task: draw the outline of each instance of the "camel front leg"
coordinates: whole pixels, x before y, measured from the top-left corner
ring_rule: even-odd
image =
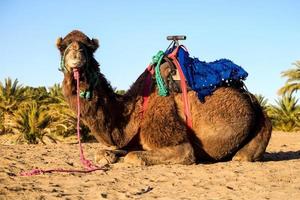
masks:
[[[195,163],[195,158],[193,149],[190,143],[186,142],[185,143],[179,144],[179,145],[166,147],[155,149],[148,151],[136,151],[130,152],[125,156],[124,161],[126,163],[130,163],[136,165],[146,165],[167,164],[180,164],[189,165]]]

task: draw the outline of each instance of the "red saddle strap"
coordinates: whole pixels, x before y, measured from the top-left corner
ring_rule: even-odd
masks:
[[[151,90],[152,75],[154,74],[154,70],[152,65],[150,64],[149,64],[146,70],[147,74],[145,81],[145,83],[143,91],[143,100],[141,114],[141,118],[143,118],[148,105],[149,99],[150,94]]]
[[[192,128],[192,118],[190,110],[190,105],[188,97],[187,90],[186,80],[184,76],[183,72],[178,61],[176,57],[178,52],[179,47],[177,47],[173,52],[168,55],[168,56],[172,61],[178,70],[180,77],[180,83],[182,91],[182,95],[184,104],[184,112],[186,120],[186,125],[190,128]],[[146,71],[148,72],[145,82],[143,93],[143,100],[141,114],[142,119],[143,117],[148,105],[150,92],[151,88],[151,79],[154,72],[153,66],[151,64],[147,67]]]
[[[173,52],[168,55],[168,59],[169,57],[173,62],[177,69],[179,73],[180,79],[180,83],[182,91],[182,96],[184,104],[184,110],[186,121],[187,126],[190,128],[192,128],[192,118],[190,110],[190,105],[188,97],[186,81],[185,77],[182,70],[179,62],[177,58],[177,54],[180,46],[178,46]],[[184,46],[183,47],[186,49]]]

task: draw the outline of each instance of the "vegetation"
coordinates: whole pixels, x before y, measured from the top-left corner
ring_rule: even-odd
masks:
[[[279,94],[281,95],[288,94],[292,94],[297,91],[300,90],[300,61],[296,61],[296,62],[292,64],[296,67],[291,69],[290,69],[286,71],[282,72],[282,77],[286,77],[287,79],[286,84],[279,90]]]
[[[24,87],[18,83],[18,79],[13,81],[8,77],[3,84],[0,80],[0,135],[7,134],[11,134],[17,136],[17,143],[29,143],[33,144],[40,143],[45,143],[45,138],[55,142],[62,138],[76,135],[76,116],[70,109],[63,96],[61,87],[58,83],[47,89],[44,87]],[[282,76],[287,78],[286,84],[279,90],[280,97],[276,100],[274,105],[269,103],[267,99],[261,95],[255,95],[258,101],[272,121],[274,130],[291,131],[296,131],[300,130],[300,106],[295,94],[300,88],[300,60],[293,64],[294,68],[282,72]],[[86,126],[81,125],[81,131],[83,135],[83,139],[90,139],[89,130]],[[115,87],[115,92],[119,94],[124,94],[125,90],[117,90]]]
[[[267,109],[267,113],[269,117],[270,117],[272,121],[273,127],[275,130],[288,131],[295,131],[299,130],[300,126],[300,105],[297,104],[298,100],[290,94],[285,94],[280,98],[276,101],[276,105],[272,105]]]
[[[17,111],[13,114],[11,126],[13,133],[18,134],[18,141],[25,141],[29,143],[35,144],[39,142],[43,142],[43,136],[48,133],[47,132],[51,126],[52,118],[48,110],[46,105],[40,105],[35,101],[27,101],[29,102],[22,103],[22,107],[21,105]]]
[[[10,78],[6,79],[5,78],[5,83],[0,82],[0,134],[6,133],[11,131],[10,129],[11,119],[13,115],[14,111],[18,110],[18,105],[25,100],[25,96],[24,95],[25,89],[20,85],[18,85],[18,81],[16,79],[13,83]]]
[[[260,104],[264,109],[270,118],[272,122],[273,128],[274,130],[289,131],[300,131],[300,105],[298,104],[298,100],[295,96],[295,94],[300,88],[300,61],[295,61],[297,62],[293,63],[294,68],[282,72],[282,76],[287,78],[286,84],[281,88],[280,88],[278,92],[280,96],[275,102],[275,105],[269,104],[267,100],[261,95],[256,95],[257,98]]]
[[[76,132],[76,122],[77,122],[75,114],[70,110],[68,105],[63,98],[61,85],[57,84],[47,90],[45,87],[24,87],[18,84],[18,80],[13,81],[9,78],[7,78],[4,83],[0,82],[0,134],[9,134],[18,135],[16,143],[29,143],[33,144],[40,143],[44,143],[45,138],[54,142],[62,138],[74,135]],[[83,125],[81,125],[83,137],[84,139],[88,139],[89,129]]]

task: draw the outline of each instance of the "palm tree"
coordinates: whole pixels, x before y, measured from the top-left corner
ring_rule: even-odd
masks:
[[[43,138],[46,136],[52,140],[56,140],[58,136],[66,137],[76,134],[76,123],[77,121],[75,113],[71,110],[66,102],[62,93],[62,89],[60,85],[56,84],[52,87],[49,88],[49,93],[45,87],[23,87],[19,85],[17,80],[13,81],[8,77],[3,85],[0,81],[0,133],[13,133],[19,135],[18,142],[36,143],[43,142]],[[89,129],[81,125],[83,136],[83,138],[89,138]]]
[[[49,111],[51,112],[51,116],[53,116],[52,130],[55,134],[56,135],[66,137],[73,135],[76,133],[76,127],[77,119],[75,114],[69,107],[64,98],[60,84],[54,84],[54,86],[50,87],[49,90],[49,96],[52,100],[48,107],[49,107]],[[87,126],[84,126],[81,122],[80,126],[81,130],[81,134],[83,138],[83,140],[88,140],[92,137],[89,135],[90,131]]]
[[[298,130],[299,128],[300,107],[297,103],[298,103],[298,100],[290,94],[285,94],[287,95],[283,95],[280,99],[276,100],[276,105],[271,105],[269,110],[268,108],[268,114],[272,121],[274,129],[285,131],[289,131]]]
[[[281,73],[282,77],[286,77],[288,78],[286,82],[285,86],[284,86],[280,89],[278,93],[282,95],[283,94],[287,94],[285,93],[291,94],[294,92],[298,91],[300,88],[300,60],[292,64],[296,67],[291,69],[290,69]]]
[[[76,123],[77,121],[75,113],[69,108],[68,104],[64,101],[63,102],[50,104],[48,107],[49,111],[49,113],[52,117],[52,121],[51,130],[55,135],[57,135],[65,137],[72,135],[76,133]]]
[[[40,107],[36,101],[31,101],[29,102],[23,103],[21,107],[15,112],[14,112],[12,120],[12,129],[14,133],[19,135],[18,141],[21,142],[26,142],[31,144],[35,144],[39,142],[43,142],[43,138],[46,133],[47,135],[47,129],[49,129],[51,124],[52,120],[51,116],[49,115],[47,107],[46,107],[42,105]]]
[[[0,99],[1,97],[0,105],[0,109],[2,110],[11,112],[13,110],[17,107],[19,102],[23,100],[24,100],[24,88],[20,85],[18,85],[18,81],[16,78],[13,83],[12,80],[10,78],[6,78],[4,85],[0,80]]]
[[[60,84],[55,84],[51,87],[49,87],[49,93],[48,93],[50,98],[52,99],[52,103],[60,103],[65,102],[64,97],[62,92],[62,88]]]
[[[53,122],[52,126],[54,131],[56,135],[59,135],[65,137],[69,136],[75,133],[76,133],[76,123],[77,121],[75,113],[70,109],[68,104],[66,102],[62,93],[62,87],[58,84],[54,84],[53,86],[49,88],[49,102],[50,102],[48,106],[49,107],[49,111],[53,117]]]
[[[4,84],[0,81],[0,115],[2,124],[0,127],[0,134],[6,133],[6,132],[10,131],[10,120],[13,113],[18,107],[19,105],[25,98],[24,91],[26,90],[20,85],[18,85],[18,81],[16,78],[13,82],[10,78],[6,78]]]
[[[25,90],[24,93],[25,98],[24,101],[35,101],[40,105],[44,104],[48,104],[49,102],[49,93],[47,91],[46,87],[41,86],[39,87],[33,87],[27,86],[23,89]]]
[[[52,87],[49,87],[49,95],[53,97],[63,97],[62,90],[62,88],[60,84],[55,83]]]

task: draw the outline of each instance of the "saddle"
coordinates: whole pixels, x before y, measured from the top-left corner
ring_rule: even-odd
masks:
[[[237,65],[228,59],[222,59],[211,62],[200,61],[198,58],[194,58],[190,57],[188,52],[186,48],[181,44],[178,48],[177,59],[184,74],[186,81],[188,91],[192,90],[197,92],[199,100],[202,102],[204,102],[205,97],[212,94],[218,87],[228,87],[243,88],[244,84],[243,81],[247,78],[248,74],[241,66]],[[169,92],[181,93],[180,78],[178,74],[178,70],[171,59],[169,59],[167,55],[175,49],[172,48],[168,50],[167,49],[166,54],[163,58],[164,62],[162,62],[160,66],[165,62],[168,62],[171,70],[168,77],[165,80],[165,85]]]
[[[151,83],[151,77],[155,79],[158,89],[159,95],[166,96],[171,92],[182,93],[182,97],[184,105],[184,111],[186,124],[188,128],[192,128],[192,117],[190,109],[189,99],[187,93],[190,90],[194,90],[197,94],[200,101],[204,102],[206,96],[211,94],[219,87],[225,86],[230,87],[237,87],[243,89],[244,85],[243,80],[245,80],[248,74],[243,68],[235,64],[231,61],[227,59],[221,59],[213,62],[207,63],[196,58],[190,57],[188,51],[183,45],[179,45],[177,41],[174,40],[173,46],[170,45],[166,52],[160,51],[152,58],[152,62],[147,68],[148,75],[145,82],[143,94],[143,101],[141,113],[142,118],[146,110],[149,98]],[[163,62],[168,62],[170,67],[168,75],[164,77],[161,76],[163,69],[161,69]]]

